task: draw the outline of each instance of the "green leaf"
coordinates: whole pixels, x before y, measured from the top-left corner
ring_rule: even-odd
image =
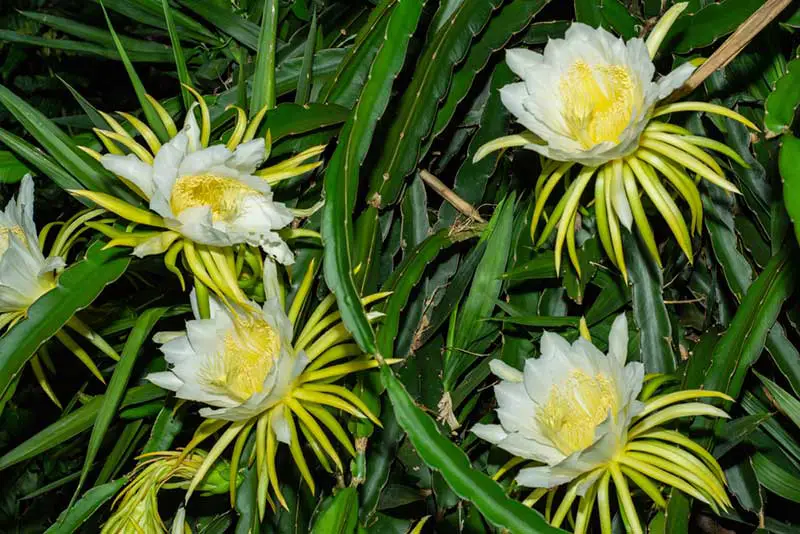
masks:
[[[98,509],[115,495],[127,482],[127,478],[123,477],[93,488],[88,491],[78,500],[60,514],[56,522],[49,528],[45,532],[45,534],[70,534],[79,529],[81,525],[87,521]]]
[[[554,253],[547,249],[536,254],[534,258],[503,274],[501,279],[512,281],[534,280],[541,279],[551,279],[557,276],[554,270]]]
[[[173,55],[179,81],[182,85],[180,89],[183,105],[185,110],[189,111],[192,101],[192,96],[184,86],[193,86],[190,77],[180,41],[180,37],[173,18],[172,9],[169,4],[169,0],[162,0],[162,4],[163,12],[172,47]]]
[[[138,419],[126,424],[123,429],[116,438],[111,452],[106,455],[101,469],[94,484],[96,486],[107,482],[114,477],[121,468],[125,465],[137,446],[139,442],[144,436],[145,429],[143,419]],[[78,478],[83,473],[78,473]]]
[[[103,0],[107,8],[135,21],[164,30],[169,30],[163,15],[161,0]],[[219,46],[222,40],[191,17],[177,10],[172,13],[178,30],[183,39],[196,41],[214,46]]]
[[[476,151],[487,142],[504,135],[509,122],[509,114],[501,101],[500,88],[513,81],[514,75],[505,63],[497,65],[492,75],[489,86],[489,95],[486,101],[476,134],[471,139],[466,156],[457,171],[453,187],[454,191],[467,202],[475,206],[480,205],[487,185],[493,175],[502,156],[502,152],[498,151],[474,163],[473,158]],[[439,212],[438,227],[452,225],[457,216],[457,212],[450,203],[444,201]],[[456,73],[447,99],[437,116],[437,125],[441,117],[448,112],[447,105],[452,102],[451,98],[457,90],[456,84],[464,78],[462,74],[465,68],[470,68],[469,64],[464,66]],[[514,3],[504,8],[498,17],[492,19],[487,32],[492,30],[497,21],[503,19],[511,8],[518,4]],[[486,36],[485,33],[481,40],[474,45],[467,62],[469,63]],[[434,135],[438,135],[438,126],[435,127]]]
[[[327,506],[322,512],[311,530],[311,534],[350,534],[355,533],[358,521],[358,493],[355,487],[348,487],[339,490],[329,502]]]
[[[142,346],[147,340],[151,330],[167,309],[168,308],[152,308],[142,313],[128,336],[119,361],[116,365],[111,378],[108,384],[103,404],[96,416],[89,442],[80,479],[73,500],[78,496],[92,465],[100,450],[104,438],[113,418],[116,413],[128,384],[132,370]]]
[[[0,457],[0,471],[58,446],[82,432],[91,428],[104,401],[103,394],[92,398],[82,406],[48,426],[13,449]],[[125,408],[157,399],[167,396],[165,390],[151,384],[130,388],[123,397],[120,407]]]
[[[318,98],[320,102],[337,104],[349,108],[354,106],[365,83],[374,58],[382,46],[386,38],[386,27],[391,13],[398,0],[382,0],[379,5],[372,10],[367,21],[362,27],[356,36],[354,43],[347,52],[333,75],[323,86]]]
[[[680,17],[667,36],[663,50],[681,54],[686,54],[698,48],[703,48],[712,44],[722,37],[732,32],[756,10],[764,4],[763,0],[725,0],[717,3],[709,3],[703,8],[693,14]],[[672,41],[673,35],[677,39]],[[674,43],[671,47],[668,43]]]
[[[436,114],[435,124],[432,131],[431,140],[441,134],[451,120],[458,106],[473,88],[476,77],[488,64],[493,54],[504,47],[514,35],[525,29],[538,12],[547,4],[550,0],[516,0],[501,7],[497,14],[490,19],[485,29],[471,46],[464,62],[459,66],[453,76],[444,101]],[[499,94],[496,89],[514,80],[507,67],[497,71],[494,76],[503,80],[493,80],[492,87],[489,98],[499,102]],[[502,123],[506,127],[504,119],[507,113],[496,113],[496,105],[487,104],[482,121],[492,124]],[[501,132],[478,144],[477,139],[473,141],[474,146],[464,163],[470,162],[475,150],[485,142],[505,134]],[[492,115],[488,115],[490,106],[492,110]]]
[[[387,32],[397,37],[386,41],[375,57],[368,78],[357,104],[339,136],[339,143],[330,161],[325,177],[326,202],[323,214],[321,231],[325,250],[324,259],[324,271],[326,283],[336,296],[343,321],[365,353],[375,353],[376,347],[374,332],[366,317],[353,277],[353,267],[350,254],[353,240],[352,217],[355,205],[360,167],[370,145],[378,118],[383,114],[391,94],[391,86],[403,64],[409,39],[417,25],[423,4],[415,2],[400,3],[392,12],[387,27]]]
[[[513,228],[516,195],[513,193],[498,204],[494,214],[479,240],[487,242],[486,250],[481,261],[476,270],[472,285],[459,313],[458,326],[453,345],[445,361],[444,384],[446,392],[454,389],[460,376],[476,357],[461,351],[469,351],[473,342],[485,336],[492,325],[484,320],[490,317],[500,294],[503,282],[500,278],[505,270],[510,250]]]
[[[179,0],[180,4],[186,7],[209,22],[220,31],[232,37],[240,43],[253,51],[257,51],[259,47],[259,26],[251,22],[232,12],[231,8],[225,8],[214,2],[210,2],[206,0]]]
[[[264,0],[264,4],[262,16],[262,23],[259,34],[252,93],[249,108],[249,117],[253,117],[263,108],[271,109],[275,107],[276,92],[275,85],[275,60],[276,36],[278,21],[278,0]]]
[[[303,57],[295,57],[284,61],[276,67],[275,74],[277,97],[290,93],[296,89],[302,68]],[[314,56],[314,60],[312,68],[312,78],[318,81],[323,81],[329,76],[335,73],[342,60],[346,55],[348,51],[347,49],[334,48],[330,49],[319,50]]]
[[[603,0],[599,2],[595,0],[575,0],[575,6],[576,20],[594,27],[602,26],[615,32],[626,40],[638,36],[638,28],[642,27],[642,22],[633,15],[628,8],[619,0]]]
[[[110,32],[118,52],[122,60],[131,82],[142,110],[149,126],[162,142],[167,141],[169,137],[163,124],[150,101],[146,97],[147,93],[117,34],[111,22],[102,0],[99,0],[102,9]]]
[[[52,14],[27,11],[18,12],[25,17],[73,36],[102,45],[113,50],[115,41],[109,32],[80,22],[76,20],[57,16]],[[120,40],[132,58],[139,53],[170,56],[169,47],[157,42],[137,39],[120,35]]]
[[[489,523],[501,529],[505,529],[516,534],[540,534],[562,532],[562,530],[549,526],[539,512],[527,507],[507,496],[501,486],[484,474],[473,469],[466,454],[447,438],[441,434],[432,418],[426,414],[415,404],[402,384],[397,380],[389,366],[383,365],[381,369],[381,376],[395,410],[395,414],[400,425],[406,432],[411,442],[422,459],[429,467],[440,472],[448,484],[458,496],[473,503]]]
[[[392,358],[394,351],[394,342],[397,335],[402,313],[411,293],[418,284],[427,267],[443,250],[457,242],[474,237],[475,233],[469,232],[458,234],[452,233],[448,228],[431,235],[410,252],[393,272],[383,286],[382,291],[391,291],[392,295],[387,299],[382,310],[386,315],[378,332],[377,340],[379,353],[385,358]]]
[[[795,286],[795,277],[791,268],[789,251],[785,249],[772,258],[764,270],[748,289],[728,329],[715,347],[710,368],[707,370],[704,385],[705,389],[724,392],[734,397],[738,397],[747,372],[763,351],[768,332],[773,326],[785,300],[792,294]]]
[[[760,379],[769,393],[770,399],[779,409],[782,413],[788,417],[800,428],[800,401],[774,382],[755,371],[756,376]]]
[[[28,104],[5,87],[0,84],[0,101],[22,125],[28,133],[35,138],[55,161],[73,176],[72,182],[79,188],[108,193],[135,204],[139,203],[136,196],[123,187],[93,160],[87,160],[74,142],[57,126],[40,112]],[[58,183],[66,183],[65,172],[58,173],[59,180],[53,179]],[[13,139],[12,135],[4,135],[3,142],[11,146],[7,139]],[[18,152],[25,159],[35,164],[32,160],[22,153]]]
[[[800,242],[800,139],[797,138],[790,134],[786,134],[781,137],[781,145],[779,157],[779,167],[783,185],[784,201],[787,212],[794,226],[796,239]]]
[[[632,295],[633,315],[640,337],[639,347],[641,360],[647,373],[670,373],[675,371],[675,356],[671,346],[672,328],[668,312],[663,300],[663,281],[660,269],[639,239],[628,232],[623,232],[623,242],[628,272],[632,287]]]
[[[491,318],[491,320],[501,321],[503,323],[541,328],[550,328],[569,327],[578,328],[581,317],[568,317],[529,315],[518,315],[516,316]]]
[[[19,182],[26,174],[30,173],[30,170],[21,162],[16,158],[12,152],[6,151],[0,151],[0,183],[11,184]],[[7,132],[0,130],[0,141],[3,141],[3,134]]]
[[[788,462],[782,462],[782,465],[777,464],[769,455],[758,452],[753,456],[752,463],[759,482],[768,490],[784,498],[794,502],[800,503],[800,473],[796,468],[792,468],[792,464]]]
[[[465,56],[473,39],[484,27],[493,13],[503,1],[500,0],[465,0],[453,13],[448,22],[435,34],[418,61],[411,81],[401,97],[399,108],[386,136],[379,160],[372,173],[368,198],[379,206],[388,206],[395,202],[404,182],[405,177],[412,173],[420,157],[422,142],[431,130],[439,102],[444,96],[448,88],[454,68]]]
[[[304,48],[303,60],[295,98],[295,103],[302,105],[307,103],[309,98],[311,87],[311,78],[314,52],[318,34],[317,25],[317,17],[316,10],[313,12],[311,24]]]
[[[380,496],[389,479],[391,467],[396,457],[396,451],[403,438],[403,431],[394,415],[394,410],[390,402],[384,401],[384,407],[380,416],[384,427],[370,440],[371,445],[368,450],[366,476],[360,492],[360,515],[362,524],[368,524],[377,511],[380,500]]]
[[[530,25],[526,33],[522,38],[522,42],[527,45],[542,45],[547,43],[549,39],[563,38],[566,31],[569,27],[570,23],[566,21],[549,21],[547,22],[538,22]]]
[[[23,319],[0,339],[0,398],[39,347],[50,338],[78,311],[89,306],[105,287],[120,277],[125,271],[130,261],[130,257],[127,252],[116,249],[102,250],[104,243],[95,243],[87,253],[85,259],[71,266],[59,276],[57,286],[34,302],[28,310],[27,318]]]
[[[185,410],[167,405],[164,405],[161,409],[153,424],[149,438],[142,450],[142,454],[167,450],[170,448],[174,440],[183,428]]]
[[[735,208],[732,196],[716,188],[708,188],[708,194],[703,194],[703,199],[705,214],[704,221],[710,237],[714,254],[728,284],[736,299],[740,301],[752,282],[753,272],[751,265],[737,247],[738,241],[735,231],[733,213]],[[782,326],[777,321],[767,336],[766,348],[783,374],[789,381],[796,393],[800,391],[800,354],[792,342],[788,340]]]
[[[797,108],[800,103],[800,58],[795,58],[787,64],[785,73],[777,82],[774,89],[766,99],[764,105],[765,109],[764,122],[766,128],[775,134],[788,133],[794,120]]]
[[[122,59],[120,55],[116,50],[101,45],[65,39],[51,39],[28,35],[8,30],[0,29],[0,40],[25,45],[71,52],[78,54],[88,54],[110,59],[118,60]],[[168,48],[156,51],[130,51],[128,55],[131,61],[138,62],[165,63],[171,61],[171,54]]]
[[[294,103],[280,103],[275,108],[268,111],[265,117],[265,124],[260,130],[269,130],[273,144],[287,137],[299,135],[341,124],[347,120],[350,114],[350,110],[334,104],[328,104],[312,103],[301,105]]]

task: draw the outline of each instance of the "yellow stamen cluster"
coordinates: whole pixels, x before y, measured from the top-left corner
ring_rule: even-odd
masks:
[[[269,375],[281,350],[280,337],[266,321],[252,315],[237,315],[234,327],[225,335],[219,359],[213,359],[219,365],[209,373],[209,383],[243,402],[253,395],[262,391],[265,378]]]
[[[614,386],[607,376],[601,373],[591,377],[581,370],[574,370],[565,383],[553,386],[547,401],[537,414],[537,418],[545,434],[561,452],[568,456],[574,452],[585,449],[593,443],[596,427],[611,414],[615,415],[617,411],[617,401]]]
[[[579,60],[573,64],[560,81],[559,86],[563,101],[565,120],[570,136],[580,142],[585,150],[603,142],[618,142],[621,134],[629,124],[635,108],[641,101],[640,90],[633,78],[624,66],[616,65],[599,65],[591,66],[584,61]]]
[[[619,510],[630,533],[640,534],[644,532],[631,496],[630,481],[660,508],[667,506],[658,484],[677,489],[708,505],[716,512],[730,508],[731,502],[725,490],[726,481],[724,473],[716,459],[703,447],[677,431],[664,428],[666,423],[679,418],[697,416],[728,417],[724,411],[707,403],[686,401],[696,398],[716,398],[732,401],[726,394],[705,390],[687,390],[659,395],[646,400],[644,409],[632,422],[623,446],[611,460],[581,475],[563,487],[534,489],[522,503],[532,507],[546,496],[545,519],[558,528],[572,511],[577,499],[578,503],[574,524],[574,534],[586,534],[596,503],[602,534],[612,533],[610,487],[613,480],[620,505]],[[562,437],[554,440],[564,454],[585,450],[594,440],[594,435],[587,441],[585,431],[599,418],[600,406],[613,410],[614,403],[606,388],[605,379],[601,374],[594,377],[584,375],[570,379],[572,389],[566,387],[554,389],[544,411],[552,410],[559,416],[553,419],[545,415],[545,422],[562,422],[561,426],[553,425],[550,430],[563,433]],[[496,481],[528,460],[513,456],[493,477]],[[586,485],[585,494],[578,499],[578,489]],[[567,413],[567,406],[576,413],[571,416]],[[654,375],[647,378],[656,382]]]
[[[240,181],[225,177],[205,174],[203,175],[193,175],[181,177],[175,182],[170,200],[171,209],[177,215],[189,208],[205,206],[210,206],[212,216],[214,221],[227,221],[232,219],[239,213],[241,202],[246,196],[260,194],[255,190]]]

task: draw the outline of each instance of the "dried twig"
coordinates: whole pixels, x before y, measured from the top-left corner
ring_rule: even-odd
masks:
[[[426,170],[420,170],[419,173],[422,180],[426,183],[441,196],[460,212],[474,220],[481,223],[486,222],[480,215],[476,209],[469,203],[456,194],[453,190],[448,187],[435,176]]]
[[[784,10],[793,0],[767,0],[762,7],[756,11],[738,27],[736,31],[728,37],[722,45],[694,72],[683,86],[672,94],[668,100],[673,101],[690,93],[698,87],[715,71],[726,66],[749,44],[751,40]]]

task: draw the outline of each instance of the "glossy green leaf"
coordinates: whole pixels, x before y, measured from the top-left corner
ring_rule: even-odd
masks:
[[[168,137],[165,126],[158,116],[153,106],[146,97],[147,92],[129,58],[124,46],[120,40],[112,24],[102,1],[103,0],[99,0],[101,6],[110,32],[117,50],[128,74],[140,105],[149,126],[162,142],[167,141]]]
[[[713,354],[711,366],[707,371],[704,383],[705,389],[725,392],[733,397],[737,397],[749,369],[755,362],[763,351],[768,332],[772,328],[785,300],[792,294],[795,286],[796,278],[791,271],[789,250],[785,250],[772,258],[764,270],[748,289],[728,329],[716,346]]]
[[[412,2],[407,2],[398,5],[392,12],[386,30],[397,38],[386,41],[374,59],[367,82],[364,86],[358,103],[339,136],[339,144],[330,161],[325,177],[326,204],[324,210],[321,232],[325,249],[324,262],[324,271],[326,282],[336,296],[344,323],[352,333],[359,346],[367,353],[374,353],[376,349],[374,332],[366,317],[353,277],[354,266],[351,261],[351,249],[353,240],[352,221],[358,186],[360,166],[371,143],[377,120],[383,113],[390,97],[390,89],[404,62],[408,41],[416,26],[421,13],[422,5]]]
[[[458,66],[453,76],[445,98],[436,114],[436,118],[431,137],[434,138],[441,134],[452,118],[458,106],[473,88],[476,77],[488,64],[493,54],[501,49],[518,33],[525,29],[538,12],[547,4],[550,0],[516,0],[501,7],[495,16],[490,19],[486,27],[471,46],[467,55],[462,64]],[[475,146],[465,161],[470,163],[475,150],[485,142],[505,134],[501,132]],[[499,101],[497,90],[499,83],[493,83],[489,97]],[[511,83],[512,77],[505,69],[499,77],[503,79],[503,84]],[[504,116],[493,115],[486,115],[486,121],[501,122]]]
[[[480,206],[487,186],[495,172],[502,156],[502,152],[498,151],[474,163],[473,156],[482,145],[496,138],[504,135],[509,123],[510,115],[501,101],[500,88],[514,80],[514,76],[506,64],[502,63],[495,68],[489,86],[489,94],[480,119],[477,131],[470,141],[466,156],[457,171],[453,187],[454,191],[463,199],[474,206]],[[445,201],[440,208],[438,226],[442,227],[453,224],[459,214],[451,204]],[[458,89],[456,85],[463,77],[463,69],[470,67],[466,65],[457,72],[447,98],[437,116],[437,126],[441,117],[448,112],[447,106]],[[508,9],[517,4],[512,4],[503,9],[497,18],[492,19],[487,32],[492,30],[495,22],[507,14]],[[483,40],[482,38],[474,47],[467,61],[468,63],[478,49]],[[435,129],[434,135],[439,135]]]
[[[259,47],[259,26],[247,20],[216,3],[203,0],[180,0],[180,4],[186,7],[207,21],[222,32],[232,37],[246,47],[253,51],[257,51]]]
[[[62,50],[77,54],[93,55],[109,59],[120,60],[122,56],[113,48],[97,44],[65,39],[51,39],[28,35],[8,30],[0,29],[0,40],[25,45],[57,50]],[[171,61],[172,54],[169,49],[143,51],[135,50],[128,51],[128,58],[134,62],[165,63]]]
[[[119,361],[116,365],[106,390],[103,404],[96,416],[89,442],[80,479],[73,500],[78,496],[87,477],[92,464],[100,451],[103,439],[114,417],[121,402],[129,381],[132,370],[142,346],[149,338],[150,331],[168,308],[152,308],[142,313],[128,336]]]
[[[769,394],[771,401],[779,408],[782,413],[788,417],[800,428],[800,401],[773,381],[759,373],[755,373],[764,385]]]
[[[458,327],[451,350],[445,362],[444,379],[445,390],[450,391],[455,387],[460,376],[476,357],[468,352],[473,342],[485,336],[492,325],[484,320],[490,317],[500,294],[503,282],[500,278],[505,270],[510,250],[516,201],[516,195],[512,193],[502,201],[498,205],[492,218],[481,236],[480,242],[487,242],[486,250],[476,270],[470,290],[459,311]]]
[[[770,456],[760,453],[756,453],[752,460],[754,470],[759,481],[766,489],[784,498],[794,502],[800,503],[800,472],[795,468],[790,470],[791,464],[787,462],[782,465],[777,464]]]
[[[293,103],[280,103],[273,109],[267,112],[264,120],[266,124],[260,129],[265,132],[269,130],[273,144],[287,137],[299,135],[338,125],[346,121],[350,113],[349,109],[333,104],[310,103],[305,105]]]
[[[81,525],[87,521],[96,511],[113,497],[127,482],[127,478],[123,477],[118,479],[93,488],[88,491],[78,500],[71,506],[62,512],[55,523],[44,534],[70,534],[79,529]]]
[[[386,39],[386,27],[391,13],[398,0],[383,0],[371,11],[367,21],[357,34],[354,43],[347,52],[331,77],[323,86],[318,99],[321,102],[337,104],[349,108],[355,104],[367,79],[373,60]]]
[[[448,484],[458,496],[473,503],[488,522],[497,527],[518,534],[540,534],[562,532],[562,530],[549,526],[540,513],[527,507],[507,496],[501,486],[486,475],[472,468],[466,454],[447,438],[440,433],[433,419],[419,408],[411,398],[405,388],[397,379],[389,366],[384,365],[381,369],[381,376],[395,410],[395,414],[400,425],[407,433],[409,439],[424,462],[431,468],[440,472]]]
[[[6,151],[0,151],[0,183],[11,184],[19,182],[27,174],[31,171],[21,162],[16,158],[12,152]],[[0,141],[3,140],[4,131],[0,130]]]
[[[352,487],[348,487],[339,490],[330,501],[327,506],[321,513],[314,525],[311,531],[312,534],[352,534],[356,532],[358,517],[358,494],[356,488]]]
[[[523,43],[529,45],[542,45],[547,43],[549,39],[563,38],[565,33],[568,28],[570,23],[566,21],[550,21],[546,22],[538,22],[531,24],[522,39]]]
[[[56,287],[38,299],[28,310],[28,316],[20,322],[0,339],[0,398],[21,371],[25,364],[42,344],[49,339],[78,311],[90,305],[105,287],[120,277],[125,272],[131,257],[119,249],[102,250],[104,243],[97,243],[89,249],[84,259],[65,270],[60,276]]]
[[[258,38],[258,46],[255,64],[252,93],[249,106],[249,117],[253,117],[263,108],[271,109],[275,107],[276,92],[275,83],[275,64],[276,36],[278,21],[278,0],[265,0],[262,15],[262,22]]]
[[[138,419],[127,423],[117,437],[111,450],[104,459],[102,467],[94,483],[95,486],[105,483],[112,479],[131,457],[144,435],[146,428],[142,419]]]
[[[309,98],[312,79],[311,80],[314,51],[318,35],[317,24],[318,24],[316,11],[314,11],[307,39],[304,47],[303,60],[295,98],[295,103],[302,105],[307,103]]]
[[[104,396],[100,395],[92,398],[82,406],[53,423],[0,457],[0,471],[58,446],[79,434],[91,428],[104,401]],[[130,388],[123,397],[120,407],[125,408],[157,399],[167,396],[165,390],[151,384]]]
[[[668,312],[664,303],[663,290],[663,282],[661,271],[640,240],[629,233],[624,232],[623,242],[628,272],[630,278],[634,321],[639,332],[640,344],[639,342],[640,357],[647,373],[672,373],[675,369],[675,356],[671,345],[672,328]]]
[[[169,4],[169,0],[162,0],[162,6],[164,17],[171,42],[174,61],[176,68],[179,82],[182,84],[180,90],[183,105],[185,110],[189,110],[192,102],[192,97],[186,86],[193,86],[189,73],[180,40],[181,39],[175,24],[173,14],[173,10]]]
[[[800,58],[795,58],[787,64],[786,72],[777,82],[774,89],[767,98],[764,104],[765,109],[764,122],[766,128],[775,134],[787,133],[793,123],[798,105],[800,105]]]
[[[800,242],[800,139],[790,134],[784,134],[781,139],[781,146],[779,158],[779,167],[783,185],[784,201],[788,214],[794,226],[796,239]]]
[[[682,54],[688,53],[695,49],[708,46],[733,31],[757,9],[763,5],[763,0],[724,0],[717,3],[710,3],[695,13],[679,18],[668,35],[663,49]],[[670,41],[674,35],[675,41]],[[669,47],[668,43],[675,43]]]
[[[0,85],[0,102],[42,146],[53,160],[57,161],[67,172],[73,176],[72,183],[80,184],[77,187],[108,193],[112,193],[122,199],[131,199],[132,204],[138,203],[135,196],[120,185],[93,160],[87,159],[72,140],[56,125],[41,113],[2,85]],[[23,158],[31,161],[27,156],[21,154]],[[61,178],[60,182],[65,182],[65,178]],[[3,139],[4,143],[8,144],[8,140]],[[60,176],[67,174],[61,171]]]
[[[413,172],[421,155],[421,145],[432,128],[438,103],[447,91],[455,65],[464,59],[474,36],[482,30],[490,17],[502,2],[498,0],[464,0],[453,13],[448,22],[435,34],[419,59],[411,81],[401,97],[399,108],[386,136],[379,160],[373,169],[368,197],[376,202],[378,206],[388,206],[395,202],[406,177]]]

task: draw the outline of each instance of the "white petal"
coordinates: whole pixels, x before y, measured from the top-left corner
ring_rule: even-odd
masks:
[[[225,165],[235,168],[241,172],[248,174],[252,174],[259,165],[263,162],[266,157],[266,148],[264,138],[258,138],[239,145],[234,151],[232,156]]]
[[[523,374],[518,370],[499,359],[494,359],[490,361],[489,366],[492,373],[499,378],[512,382],[523,382]]]
[[[622,177],[622,168],[618,166],[619,176],[614,176],[611,182],[611,200],[614,210],[622,224],[630,231],[632,227],[633,219],[632,213],[628,199],[623,186]]]
[[[506,49],[506,61],[510,69],[520,78],[526,78],[528,73],[540,65],[543,59],[542,55],[524,48]]]
[[[153,190],[153,195],[151,195],[151,209],[157,209],[153,204],[157,191],[168,203],[174,183],[177,178],[179,165],[187,153],[188,139],[186,133],[180,133],[163,145],[155,157],[152,170]],[[167,207],[167,213],[158,212],[165,217],[172,214]]]
[[[525,468],[520,471],[515,479],[517,483],[521,486],[532,488],[552,488],[569,482],[581,474],[581,473],[564,466],[554,465],[556,466],[545,466]]]
[[[609,351],[608,356],[614,360],[619,367],[624,366],[627,359],[628,339],[628,328],[626,315],[622,312],[614,321],[610,330],[609,339]]]
[[[287,444],[291,444],[291,434],[289,426],[284,415],[284,410],[280,409],[276,409],[272,411],[270,419],[272,431],[276,434],[277,441]]]
[[[695,66],[688,62],[687,62],[660,79],[657,83],[658,88],[657,99],[661,100],[667,97],[675,90],[682,86],[688,79],[695,70]]]
[[[157,372],[146,375],[145,379],[162,388],[172,391],[178,391],[185,383],[171,371],[165,371],[163,372]]]
[[[190,107],[189,111],[186,116],[182,133],[184,133],[188,142],[188,152],[194,152],[202,148],[200,141],[200,129],[193,111],[199,105],[195,102]]]
[[[624,372],[624,376],[626,399],[626,403],[633,402],[638,396],[642,388],[644,377],[644,365],[640,362],[630,362],[625,367]]]
[[[155,187],[153,179],[153,167],[150,165],[141,161],[138,157],[133,154],[128,154],[124,156],[112,154],[104,154],[100,161],[104,168],[136,185],[149,199],[153,194]]]
[[[507,437],[507,433],[504,431],[502,426],[493,424],[490,425],[478,423],[473,426],[471,430],[475,435],[484,440],[494,444],[497,444]]]
[[[200,175],[214,167],[223,165],[231,156],[231,152],[223,145],[215,145],[210,147],[190,153],[181,162],[178,171],[180,176]]]

